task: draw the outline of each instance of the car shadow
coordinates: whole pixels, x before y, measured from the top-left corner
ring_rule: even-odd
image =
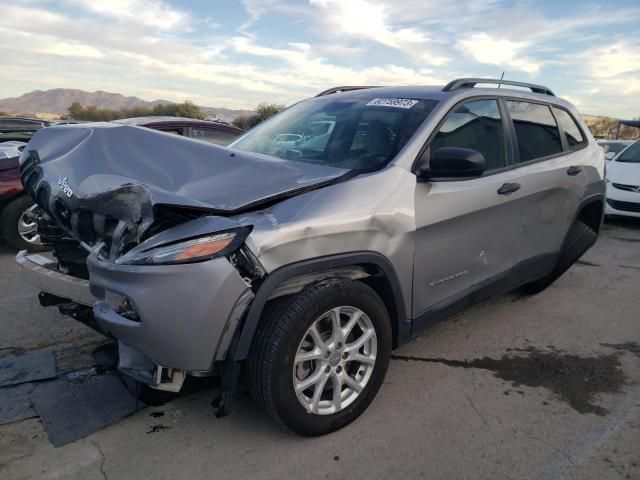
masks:
[[[605,228],[608,227],[620,227],[640,231],[640,218],[632,217],[620,216],[612,215],[606,217],[604,223]]]

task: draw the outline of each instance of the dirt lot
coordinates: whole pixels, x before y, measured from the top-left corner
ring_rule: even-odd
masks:
[[[0,426],[0,479],[60,478],[69,479],[180,478],[290,478],[561,479],[640,479],[640,222],[620,220],[606,224],[598,244],[550,289],[532,297],[513,292],[485,302],[426,331],[413,342],[395,352],[385,383],[372,405],[358,421],[343,430],[321,438],[303,440],[280,429],[243,394],[236,399],[231,417],[216,419],[209,404],[213,394],[205,388],[160,406],[147,408],[118,423],[74,443],[53,449],[38,418]],[[101,336],[67,318],[38,306],[34,291],[25,285],[16,274],[12,251],[0,245],[0,356],[43,349],[58,351],[58,368],[80,368],[85,354],[103,342]]]

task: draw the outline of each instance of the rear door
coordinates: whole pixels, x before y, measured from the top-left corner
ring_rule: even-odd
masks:
[[[521,233],[518,248],[517,261],[523,269],[520,276],[533,276],[545,273],[553,265],[554,259],[553,255],[560,250],[564,237],[574,217],[586,186],[587,178],[580,165],[581,150],[587,145],[585,136],[567,111],[542,103],[505,99],[504,103],[515,139],[515,160],[518,166],[514,171],[519,175],[515,181],[522,187],[515,195],[520,213],[518,228]]]
[[[519,212],[514,205],[515,193],[503,191],[505,184],[510,184],[516,174],[510,168],[510,145],[507,132],[509,128],[504,112],[496,98],[470,99],[454,108],[430,142],[427,152],[443,147],[458,147],[474,149],[485,155],[486,171],[482,177],[455,181],[435,181],[419,182],[416,186],[415,208],[416,228],[414,264],[413,315],[418,318],[416,328],[421,321],[428,321],[429,312],[443,308],[469,295],[480,288],[493,285],[509,270],[515,261],[520,237],[518,224]]]

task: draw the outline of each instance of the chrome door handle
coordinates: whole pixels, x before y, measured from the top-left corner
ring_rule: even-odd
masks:
[[[504,183],[497,191],[497,193],[501,195],[509,195],[517,191],[521,188],[521,185],[517,183]]]
[[[581,173],[582,172],[582,168],[578,166],[572,166],[568,168],[567,173],[567,174],[571,176],[575,176]]]

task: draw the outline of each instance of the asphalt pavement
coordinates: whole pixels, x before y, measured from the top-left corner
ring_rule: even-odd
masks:
[[[54,449],[38,417],[0,426],[0,478],[7,480],[49,478],[72,479],[271,479],[376,479],[640,479],[640,221],[620,220],[606,222],[598,243],[572,269],[543,293],[529,297],[518,290],[489,300],[430,328],[409,344],[395,351],[384,385],[371,406],[357,421],[340,431],[320,438],[300,438],[280,428],[243,393],[233,400],[231,416],[217,420],[210,406],[214,391],[204,386],[166,403],[150,407],[74,443]],[[36,299],[37,292],[21,281],[13,258],[16,253],[0,243],[0,357],[35,351],[56,351],[59,369],[80,370],[91,352],[105,344],[105,338],[53,309],[42,309]]]

